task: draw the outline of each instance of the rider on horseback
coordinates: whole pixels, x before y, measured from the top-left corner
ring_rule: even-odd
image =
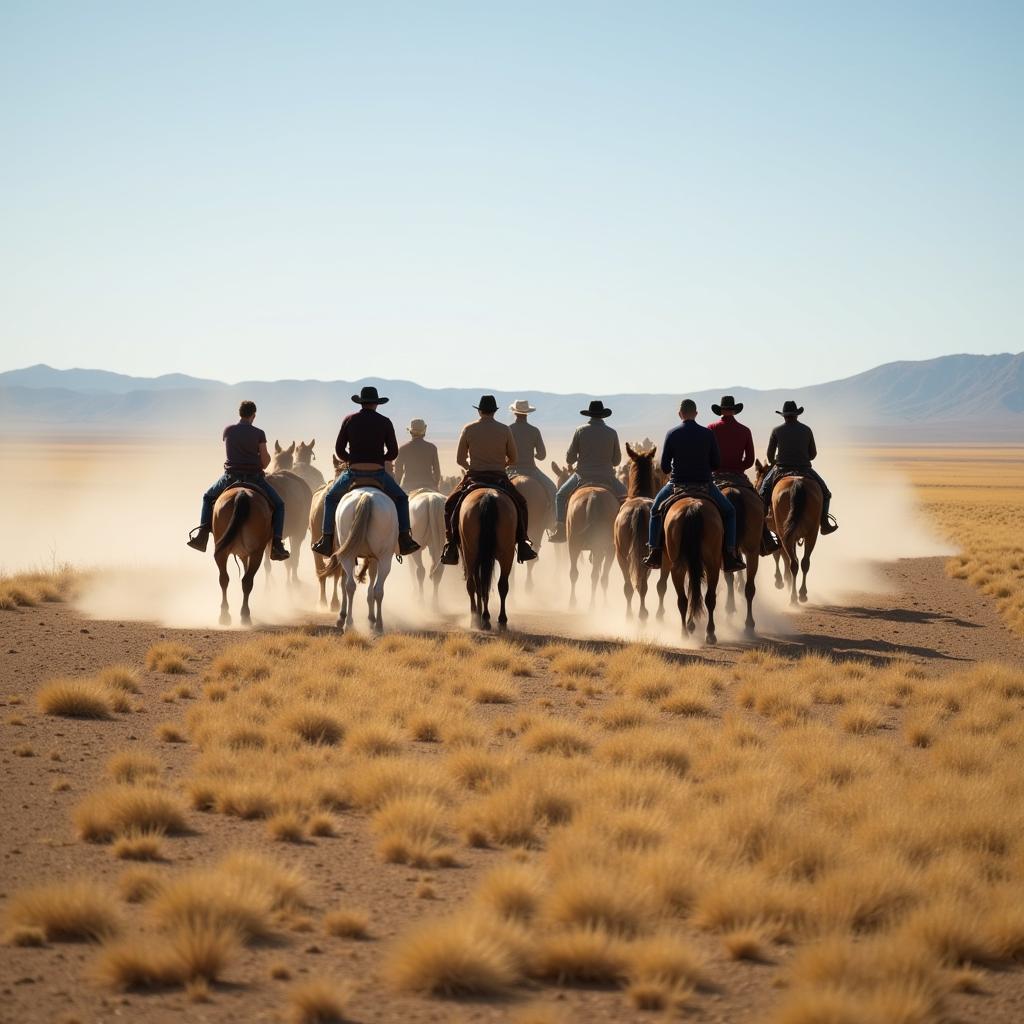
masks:
[[[718,444],[720,456],[719,472],[734,475],[736,482],[754,489],[745,472],[755,463],[755,447],[750,429],[735,418],[743,410],[743,403],[736,403],[733,396],[723,396],[720,405],[712,404],[710,409],[721,418],[707,425]],[[772,535],[768,527],[764,524],[761,543],[761,554],[770,554],[779,549],[779,543]]]
[[[499,489],[512,499],[517,509],[517,558],[521,563],[538,557],[528,540],[528,507],[525,499],[513,486],[507,474],[508,466],[516,464],[518,459],[516,444],[509,426],[493,419],[498,407],[493,395],[483,395],[477,408],[479,420],[464,426],[458,444],[456,463],[466,471],[462,480],[445,502],[445,518],[446,540],[441,559],[442,564],[458,565],[457,513],[461,500],[472,487],[482,485]]]
[[[759,493],[767,508],[771,508],[771,497],[775,482],[781,476],[792,471],[815,480],[821,487],[823,498],[820,527],[820,534],[827,535],[839,528],[836,520],[828,513],[832,495],[824,481],[811,465],[817,454],[814,436],[810,427],[797,420],[804,411],[803,407],[798,407],[795,401],[786,401],[781,411],[776,412],[784,418],[784,423],[774,428],[770,436],[767,452],[767,457],[770,467],[761,482]]]
[[[592,400],[587,409],[579,412],[588,418],[588,423],[576,429],[566,456],[567,466],[576,468],[558,489],[555,498],[555,511],[556,527],[549,537],[552,543],[564,543],[567,539],[565,524],[570,497],[580,487],[586,485],[605,487],[620,499],[626,497],[626,488],[616,475],[614,467],[621,462],[621,452],[617,432],[603,422],[613,413],[601,400]]]
[[[343,420],[336,443],[336,456],[348,464],[331,485],[325,496],[323,530],[322,536],[311,548],[318,554],[329,556],[333,553],[335,518],[337,507],[345,493],[352,487],[372,479],[395,503],[399,529],[399,552],[404,555],[418,550],[419,546],[411,536],[408,497],[391,475],[386,472],[385,463],[394,460],[399,451],[392,421],[376,411],[378,406],[387,402],[388,398],[379,396],[376,387],[364,386],[359,395],[352,395],[352,401],[362,406],[359,412],[351,414]]]
[[[732,504],[716,487],[712,478],[712,472],[720,467],[721,458],[715,434],[696,422],[697,406],[692,399],[684,399],[680,406],[679,416],[683,423],[668,432],[662,448],[661,465],[663,472],[670,473],[670,479],[656,496],[651,514],[648,552],[644,560],[645,565],[653,569],[661,568],[663,507],[675,488],[689,484],[697,484],[706,489],[708,497],[715,503],[722,517],[725,530],[723,568],[728,572],[746,568],[736,549],[736,512]]]
[[[425,440],[427,425],[422,419],[412,419],[407,429],[412,438],[398,449],[398,454],[394,462],[394,477],[407,493],[419,489],[437,490],[440,479],[440,468],[437,448],[434,444]]]
[[[246,400],[239,405],[239,422],[225,427],[222,434],[226,456],[223,474],[203,495],[200,525],[191,531],[187,545],[205,553],[212,526],[214,505],[218,497],[230,487],[241,484],[254,488],[263,494],[271,505],[273,538],[270,555],[271,560],[284,560],[290,557],[282,542],[285,511],[284,502],[265,478],[264,471],[271,461],[264,431],[253,424],[257,410],[254,402]]]
[[[556,485],[537,465],[536,459],[543,460],[546,456],[546,450],[540,430],[533,424],[527,422],[527,416],[536,410],[525,398],[512,403],[509,408],[516,418],[510,427],[518,454],[517,461],[507,469],[510,477],[521,475],[537,480],[542,486],[548,497],[549,505],[553,507],[556,493]]]

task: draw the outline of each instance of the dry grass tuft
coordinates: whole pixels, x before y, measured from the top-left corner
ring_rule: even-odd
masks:
[[[188,739],[177,724],[170,722],[160,723],[155,730],[155,735],[160,741],[170,743],[184,743]]]
[[[299,843],[305,838],[305,823],[301,815],[292,811],[283,811],[269,818],[267,822],[267,830],[270,837],[277,841]]]
[[[222,974],[240,946],[240,937],[233,929],[205,921],[190,921],[176,926],[160,937],[134,938],[105,945],[95,966],[95,973],[101,982],[118,989],[150,989],[177,986],[200,986],[190,991],[190,999],[193,991],[200,995],[205,991],[201,984],[215,981]]]
[[[340,908],[326,914],[323,921],[325,931],[331,936],[353,939],[368,939],[369,914],[365,911],[348,908]]]
[[[499,917],[516,920],[528,920],[534,918],[540,907],[544,889],[543,877],[532,867],[520,864],[506,864],[493,869],[485,877],[477,889],[476,898],[481,905],[496,913]]]
[[[322,978],[312,978],[296,984],[289,992],[289,1020],[294,1024],[341,1024],[350,1019],[345,1015],[351,996],[351,985]]]
[[[595,984],[620,984],[626,976],[628,968],[628,945],[619,937],[599,928],[583,927],[548,933],[540,938],[531,961],[531,973],[536,977],[561,984],[572,983]]]
[[[149,786],[115,785],[89,794],[76,807],[73,818],[80,839],[93,842],[106,842],[130,833],[151,832],[179,835],[187,832],[185,809],[179,798],[169,792]]]
[[[164,877],[157,871],[151,868],[143,867],[126,869],[118,878],[118,885],[121,896],[127,903],[145,903],[158,893],[164,884]]]
[[[119,783],[130,784],[158,779],[160,772],[160,764],[154,756],[144,751],[126,750],[112,756],[107,765],[107,771],[114,782]]]
[[[34,926],[19,925],[10,929],[4,936],[4,943],[11,946],[27,948],[40,947],[46,945],[46,933],[42,928]]]
[[[40,709],[45,714],[64,717],[95,719],[107,719],[111,717],[113,709],[109,690],[91,679],[61,679],[48,683],[41,688],[37,696],[37,702]]]
[[[137,694],[141,692],[139,684],[139,674],[129,666],[121,664],[116,664],[103,668],[95,677],[97,682],[104,686],[132,694]]]
[[[33,607],[43,603],[63,601],[72,595],[82,577],[68,566],[63,566],[51,572],[28,572],[9,575],[0,573],[0,610],[13,610],[23,607]]]
[[[145,656],[145,666],[147,670],[169,674],[184,674],[187,670],[187,662],[196,656],[195,651],[186,645],[172,641],[156,643],[150,647]]]
[[[722,935],[722,943],[729,957],[734,960],[748,960],[758,962],[763,961],[766,956],[766,948],[763,930],[755,925],[748,925],[733,928]]]
[[[114,842],[111,849],[114,856],[119,859],[141,861],[157,861],[163,859],[161,842],[164,834],[162,830],[139,830],[129,829],[126,833],[118,837]]]
[[[90,881],[78,880],[45,884],[15,893],[7,908],[6,919],[11,928],[35,928],[41,930],[48,941],[98,941],[116,933],[120,929],[121,923],[112,895],[105,889]]]

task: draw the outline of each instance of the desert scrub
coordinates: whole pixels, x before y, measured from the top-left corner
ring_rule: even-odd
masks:
[[[29,572],[13,574],[0,573],[0,610],[15,610],[21,607],[32,607],[43,603],[64,601],[72,596],[81,580],[81,576],[69,566],[65,565],[48,572]]]
[[[145,666],[147,670],[168,674],[181,674],[187,672],[187,662],[195,657],[195,651],[186,645],[178,642],[166,641],[152,645],[145,654]]]

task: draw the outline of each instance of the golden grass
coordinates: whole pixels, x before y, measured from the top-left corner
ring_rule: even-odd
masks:
[[[164,876],[155,869],[148,867],[132,867],[122,872],[118,880],[118,888],[122,898],[129,903],[143,903],[151,899],[162,887],[164,883]]]
[[[187,672],[187,662],[195,657],[195,651],[186,645],[175,641],[165,641],[154,644],[147,650],[144,663],[147,670],[169,674],[181,674]]]
[[[162,860],[162,847],[163,831],[158,829],[150,830],[140,830],[130,829],[125,833],[119,836],[112,844],[111,851],[116,858],[124,860],[147,861]]]
[[[0,574],[0,610],[14,610],[21,607],[32,607],[43,603],[64,601],[73,595],[82,577],[68,565],[49,572],[29,572],[13,574]]]
[[[45,714],[64,717],[96,719],[106,719],[111,717],[113,710],[110,690],[92,679],[59,679],[46,684],[37,693],[37,702],[40,710]]]
[[[323,921],[324,930],[331,936],[352,939],[364,939],[368,938],[369,913],[364,910],[343,907],[325,914]]]
[[[346,1011],[351,998],[351,984],[320,977],[315,977],[301,982],[292,987],[288,995],[289,1004],[288,1019],[292,1024],[342,1024],[347,1020]]]
[[[128,665],[116,664],[104,668],[94,677],[102,685],[114,689],[118,689],[130,694],[139,694],[140,690],[138,672]]]
[[[98,941],[119,931],[122,923],[116,907],[116,900],[109,891],[95,883],[83,879],[41,885],[16,893],[11,899],[6,912],[6,922],[11,929],[32,928],[40,930],[48,941]]]
[[[73,819],[79,838],[93,842],[108,842],[126,834],[157,831],[171,835],[180,835],[187,831],[185,808],[180,799],[172,793],[152,786],[114,785],[87,795],[75,808]]]
[[[160,773],[160,765],[156,758],[147,752],[129,749],[120,752],[112,756],[107,763],[107,772],[115,783],[124,783],[129,784],[156,780]]]

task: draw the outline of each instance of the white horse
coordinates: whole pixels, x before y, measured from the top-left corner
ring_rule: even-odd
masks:
[[[433,583],[433,602],[437,604],[440,579],[443,568],[440,559],[445,539],[444,512],[445,498],[439,491],[424,489],[413,493],[410,497],[410,512],[411,534],[422,549],[409,556],[415,572],[421,598],[423,594],[426,571],[423,560],[423,552],[428,551],[431,561],[430,575]]]
[[[390,573],[398,538],[398,520],[394,502],[376,487],[357,486],[344,495],[337,509],[334,535],[341,543],[317,574],[323,578],[330,576],[340,566],[344,573],[344,595],[337,623],[339,630],[352,625],[354,596],[356,587],[356,559],[365,558],[364,569],[369,575],[368,605],[370,621],[377,632],[383,631],[382,602],[385,581]]]

